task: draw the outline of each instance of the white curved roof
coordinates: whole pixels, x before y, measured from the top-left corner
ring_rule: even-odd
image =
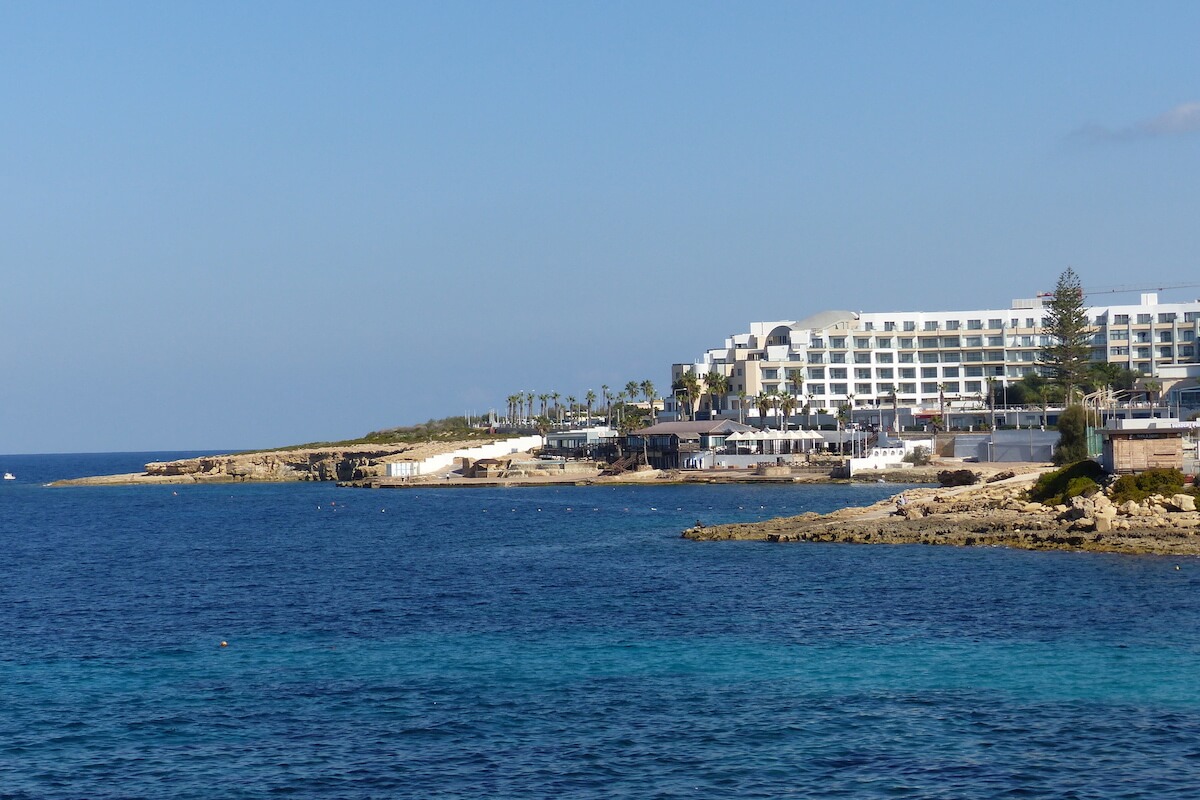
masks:
[[[858,316],[855,312],[843,310],[826,310],[810,316],[794,323],[791,327],[795,330],[802,330],[823,329],[831,327],[839,323],[856,320]]]

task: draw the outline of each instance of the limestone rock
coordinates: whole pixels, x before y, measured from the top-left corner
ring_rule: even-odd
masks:
[[[1175,510],[1181,512],[1194,512],[1196,507],[1194,498],[1190,495],[1180,493],[1172,496],[1168,502],[1169,506]]]

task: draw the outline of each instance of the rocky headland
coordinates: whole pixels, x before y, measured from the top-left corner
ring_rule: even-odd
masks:
[[[328,447],[302,447],[292,449],[207,456],[164,462],[146,463],[144,472],[90,477],[58,481],[55,486],[219,483],[226,482],[361,481],[384,476],[389,462],[412,459],[418,460],[478,444],[478,441],[438,441],[429,443],[384,445],[372,444],[336,445]]]
[[[1079,550],[1172,555],[1200,555],[1200,515],[1190,494],[1153,495],[1140,502],[1113,503],[1106,494],[1072,498],[1070,504],[1047,506],[1027,500],[1027,490],[1038,474],[1034,473],[967,487],[914,489],[903,493],[903,504],[898,496],[863,508],[849,508],[823,515],[812,513],[754,523],[694,527],[682,532],[685,538],[697,540],[743,540],[773,542],[834,542],[876,544],[918,544]]]

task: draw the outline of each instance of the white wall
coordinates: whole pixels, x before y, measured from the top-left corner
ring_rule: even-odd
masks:
[[[495,458],[513,453],[522,452],[544,446],[545,440],[541,435],[528,435],[457,450],[429,457],[419,462],[396,462],[387,464],[387,477],[405,477],[415,475],[426,475],[449,469],[456,459],[465,457],[474,460],[485,458]]]

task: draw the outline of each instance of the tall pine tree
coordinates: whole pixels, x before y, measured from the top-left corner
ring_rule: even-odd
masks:
[[[1072,392],[1085,384],[1090,364],[1090,337],[1082,287],[1078,275],[1069,266],[1058,278],[1052,299],[1046,307],[1048,322],[1045,330],[1050,342],[1041,351],[1041,361],[1050,380],[1062,387],[1069,405],[1073,397]]]

